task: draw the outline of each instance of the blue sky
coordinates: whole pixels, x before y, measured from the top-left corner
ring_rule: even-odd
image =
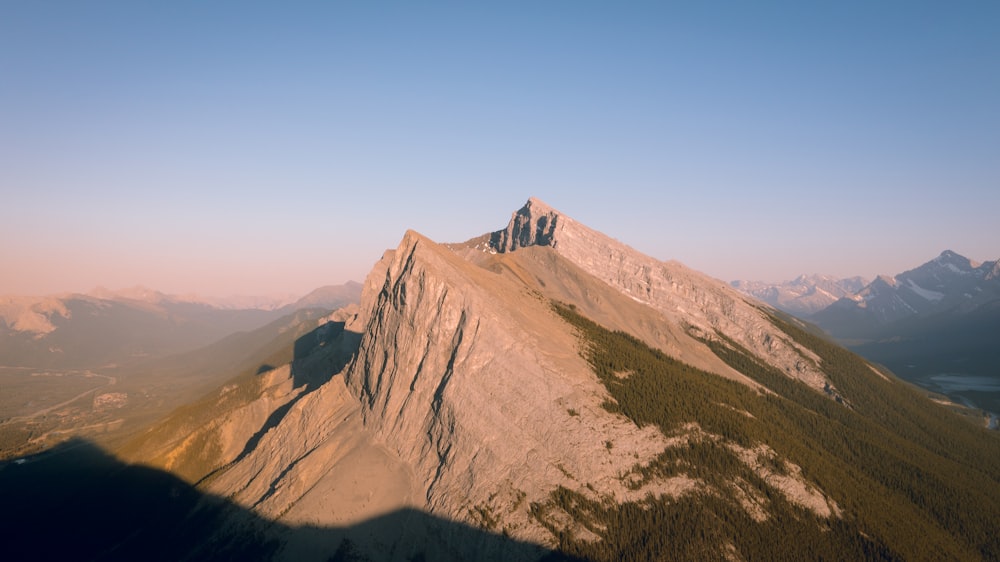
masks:
[[[895,274],[951,249],[976,260],[1000,259],[1000,4],[996,2],[292,2],[89,2],[5,1],[0,13],[0,293],[37,294],[142,284],[170,292],[211,294],[303,293],[317,286],[359,279],[409,227],[440,241],[460,241],[501,227],[529,196],[537,196],[568,215],[660,259],[675,259],[718,278],[780,280],[804,273]]]

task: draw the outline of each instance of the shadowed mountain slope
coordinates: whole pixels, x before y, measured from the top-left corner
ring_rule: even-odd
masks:
[[[4,559],[24,561],[77,560],[116,561],[153,560],[269,560],[276,556],[328,560],[368,560],[371,555],[388,560],[456,560],[440,537],[478,545],[484,551],[523,552],[522,558],[564,559],[537,547],[413,510],[394,511],[344,527],[286,526],[263,518],[220,497],[210,496],[168,473],[146,467],[127,465],[87,441],[75,440],[18,463],[0,462],[0,525],[7,538],[3,547]],[[392,541],[379,551],[366,553],[354,545],[381,542],[388,536]]]

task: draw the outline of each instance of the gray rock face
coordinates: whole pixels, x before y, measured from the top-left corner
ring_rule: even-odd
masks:
[[[623,418],[604,411],[600,405],[606,393],[575,350],[575,337],[545,302],[516,283],[467,262],[444,247],[410,231],[395,252],[387,254],[381,291],[368,304],[367,321],[357,358],[344,375],[351,392],[360,398],[365,424],[386,447],[411,463],[429,508],[436,514],[465,520],[472,513],[491,512],[504,521],[508,532],[521,538],[541,540],[546,534],[528,515],[529,502],[543,499],[557,484],[579,489],[588,483],[604,493],[625,494],[627,490],[618,477],[639,461],[646,461],[665,447],[664,437],[651,427],[640,429]],[[606,442],[636,453],[631,457],[610,454]]]
[[[555,246],[556,242],[555,237],[556,230],[559,225],[560,215],[555,211],[537,199],[531,198],[525,206],[512,214],[511,220],[507,228],[493,233],[490,239],[490,246],[502,252],[513,251],[520,247],[537,246]]]
[[[647,493],[683,493],[691,484],[673,481],[631,490],[622,475],[650,461],[670,444],[655,426],[641,427],[603,408],[607,392],[578,353],[576,333],[550,308],[549,302],[514,277],[500,275],[462,258],[455,251],[409,231],[395,250],[387,251],[365,281],[361,312],[346,320],[347,330],[361,334],[355,357],[339,376],[293,401],[279,423],[265,433],[253,450],[215,475],[209,489],[261,514],[287,523],[342,527],[393,510],[412,508],[487,528],[499,521],[508,535],[536,544],[551,544],[551,535],[530,513],[531,502],[544,501],[557,485],[620,500],[641,498]],[[449,555],[473,559],[510,560],[510,550],[484,554],[479,544],[449,543]],[[299,560],[313,557],[304,546],[289,545],[287,554]],[[357,537],[370,552],[378,552],[378,541]],[[243,419],[230,414],[221,425]]]
[[[531,244],[548,246],[587,272],[635,300],[653,307],[662,312],[672,322],[703,337],[725,336],[745,347],[760,359],[816,389],[823,389],[829,382],[817,366],[818,357],[791,340],[782,332],[774,327],[757,305],[724,283],[690,269],[677,262],[661,262],[559,213],[538,199],[531,198],[523,208],[514,214],[506,229],[493,233],[490,238],[491,247],[499,253],[512,252]]]

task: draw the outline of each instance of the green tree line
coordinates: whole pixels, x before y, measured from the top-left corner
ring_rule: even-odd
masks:
[[[580,335],[581,353],[613,397],[603,405],[608,411],[623,414],[639,426],[654,424],[666,435],[679,434],[683,425],[694,421],[705,431],[721,437],[721,444],[708,439],[664,451],[651,465],[636,468],[643,479],[685,474],[704,483],[701,491],[675,498],[654,498],[618,505],[593,500],[567,489],[556,490],[549,502],[533,506],[535,515],[553,531],[565,553],[591,560],[701,559],[722,555],[730,547],[746,560],[815,559],[1000,560],[996,525],[1000,518],[1000,440],[997,435],[972,426],[897,379],[876,375],[864,360],[779,316],[769,318],[779,329],[820,357],[819,365],[841,400],[835,400],[757,360],[745,348],[719,334],[703,342],[729,365],[773,391],[767,393],[684,364],[624,332],[608,330],[561,304],[553,307]],[[725,442],[748,448],[763,444],[802,469],[802,476],[832,498],[842,510],[840,517],[823,518],[789,502],[743,463]],[[602,539],[596,542],[583,540],[548,522],[547,513],[556,508],[566,511]],[[738,502],[733,486],[742,486],[755,496],[765,498],[768,518],[756,522]]]

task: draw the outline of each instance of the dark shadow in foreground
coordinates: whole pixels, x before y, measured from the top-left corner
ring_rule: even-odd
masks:
[[[267,520],[224,499],[206,494],[167,473],[146,467],[127,465],[85,440],[74,440],[33,457],[0,463],[0,526],[6,539],[0,550],[0,558],[9,560],[268,560],[278,556],[288,559],[337,560],[565,560],[563,556],[529,544],[413,510],[398,511],[345,528],[295,527]]]

